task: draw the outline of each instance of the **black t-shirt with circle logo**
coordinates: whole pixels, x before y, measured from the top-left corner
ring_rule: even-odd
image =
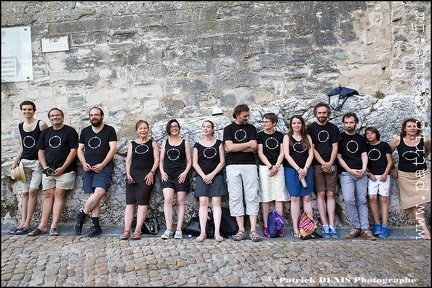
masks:
[[[251,124],[239,125],[234,122],[224,128],[223,137],[223,142],[228,140],[233,142],[234,144],[239,143],[246,143],[252,140],[257,140],[257,131],[255,127]],[[256,164],[256,161],[254,152],[229,152],[227,154],[226,165],[237,164]]]
[[[280,154],[281,146],[281,145],[283,141],[283,133],[276,131],[272,134],[268,134],[263,131],[262,131],[257,134],[258,140],[258,144],[262,144],[263,146],[263,153],[267,158],[272,165],[275,165]],[[259,160],[259,164],[261,165],[265,165],[261,160],[260,158]]]
[[[84,155],[87,163],[92,166],[103,162],[110,150],[109,142],[117,141],[117,137],[115,129],[111,126],[104,124],[104,127],[97,133],[93,132],[92,126],[88,126],[84,128],[81,132],[79,140],[79,144],[84,144]]]
[[[372,145],[369,143],[366,144],[368,156],[368,168],[369,172],[375,175],[380,175],[384,174],[385,171],[388,164],[387,158],[387,154],[392,154],[391,148],[389,144],[385,142],[381,141],[378,144],[374,145]]]
[[[362,169],[362,158],[361,154],[364,152],[367,152],[366,143],[366,138],[358,133],[356,133],[353,135],[349,135],[343,131],[341,134],[342,139],[339,143],[338,154],[341,154],[342,158],[350,169]],[[340,167],[341,172],[346,172],[344,168]]]
[[[51,169],[56,169],[62,166],[65,162],[69,154],[71,149],[75,149],[78,148],[78,134],[75,129],[68,125],[64,125],[60,130],[54,130],[52,126],[42,131],[42,132],[37,143],[37,148],[45,151],[45,157],[46,163]],[[72,171],[76,171],[77,167],[76,161],[72,161],[72,163],[67,167],[63,173],[67,173]]]
[[[315,149],[320,155],[322,159],[326,162],[330,161],[332,152],[332,143],[338,143],[341,139],[340,132],[338,128],[335,124],[328,122],[324,125],[320,125],[315,122],[310,125],[307,128],[312,140]],[[321,165],[314,157],[312,165]]]

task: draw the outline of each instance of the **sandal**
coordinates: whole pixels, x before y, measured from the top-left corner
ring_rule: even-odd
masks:
[[[196,242],[201,243],[208,237],[204,236],[200,236],[202,235],[198,236],[196,239]]]
[[[224,241],[224,238],[221,236],[215,236],[214,238],[216,242],[220,242]]]
[[[260,242],[262,240],[261,236],[256,232],[258,231],[251,231],[249,237],[250,235],[250,239],[254,242]]]
[[[56,228],[51,228],[50,231],[50,236],[59,236],[59,234]]]
[[[25,227],[18,229],[15,233],[15,235],[20,235],[29,234],[27,233],[31,232],[31,228],[29,227]]]
[[[130,237],[130,232],[129,230],[125,230],[121,236],[120,235],[120,240],[128,240]]]
[[[11,228],[11,230],[9,232],[9,234],[14,234],[21,228],[15,227]]]
[[[142,237],[142,231],[138,230],[135,230],[131,239],[134,240],[140,240]]]
[[[292,237],[295,238],[300,238],[300,233],[299,232],[295,233],[297,232],[293,232]]]
[[[35,230],[27,234],[27,236],[38,236],[44,234],[48,233],[46,232],[48,231],[42,231],[38,228],[35,229]]]
[[[238,241],[242,240],[246,238],[246,235],[244,230],[239,230],[236,234],[232,236],[232,237],[234,241]]]

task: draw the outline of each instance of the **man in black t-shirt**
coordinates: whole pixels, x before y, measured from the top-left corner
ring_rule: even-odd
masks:
[[[335,213],[336,205],[335,194],[337,181],[336,160],[338,149],[338,143],[341,138],[339,128],[334,124],[329,122],[330,112],[330,108],[326,103],[320,102],[314,106],[314,114],[317,121],[308,126],[307,128],[312,140],[314,155],[314,159],[312,163],[314,178],[315,191],[317,195],[317,208],[319,213],[322,226],[322,233],[325,238],[338,238],[338,233],[335,227]]]
[[[256,129],[253,125],[248,123],[249,115],[249,107],[244,104],[240,104],[234,109],[233,118],[236,120],[224,128],[223,139],[225,146],[225,150],[227,153],[226,164],[227,162],[226,170],[228,186],[230,214],[236,218],[239,229],[237,234],[233,235],[233,239],[237,241],[245,239],[244,214],[249,215],[251,228],[250,237],[252,241],[256,242],[261,241],[261,237],[256,231],[259,203],[258,192],[259,188],[257,167],[254,153],[257,151],[257,133]],[[243,203],[245,202],[246,206],[246,212]]]
[[[367,191],[368,175],[367,170],[368,158],[367,154],[366,141],[365,137],[355,131],[357,125],[359,121],[356,114],[349,112],[342,117],[345,131],[341,133],[342,140],[339,143],[337,159],[341,167],[340,181],[346,209],[351,227],[351,231],[346,236],[346,238],[355,238],[360,235],[367,240],[376,240],[369,229],[367,198]]]
[[[66,191],[74,188],[77,168],[76,159],[78,144],[78,134],[75,129],[70,126],[64,124],[64,112],[57,108],[53,108],[47,113],[52,126],[42,131],[37,143],[38,155],[38,159],[43,169],[42,184],[42,188],[44,192],[44,196],[41,221],[38,227],[33,231],[28,234],[28,236],[37,236],[48,232],[48,220],[52,211],[52,221],[50,231],[50,236],[58,236],[57,225],[64,207],[65,197]]]
[[[82,211],[77,211],[75,218],[75,224],[74,228],[75,234],[80,235],[82,232],[82,227],[87,216],[91,213],[91,216],[93,225],[87,234],[88,237],[93,237],[103,233],[99,223],[100,207],[100,201],[111,185],[111,179],[114,169],[114,165],[112,160],[117,150],[117,137],[116,132],[113,127],[103,123],[104,115],[103,110],[98,107],[92,107],[89,112],[90,126],[84,128],[81,132],[79,140],[78,157],[83,167],[83,186],[84,194],[88,194],[89,196]]]

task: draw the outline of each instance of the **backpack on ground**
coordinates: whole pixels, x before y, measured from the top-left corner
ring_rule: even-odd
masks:
[[[271,210],[268,215],[267,226],[267,228],[271,238],[278,238],[280,235],[280,230],[283,229],[284,225],[284,217],[281,215],[275,210]]]
[[[157,222],[157,220],[152,214],[151,216],[147,216],[141,228],[141,232],[145,234],[149,234],[154,235],[158,234],[159,230],[159,226]],[[134,217],[131,226],[131,230],[134,231],[136,226],[137,221],[136,217]]]
[[[193,215],[191,218],[184,229],[183,230],[186,234],[194,236],[200,236],[201,232],[201,229],[199,217],[195,211]],[[215,229],[213,217],[213,212],[211,208],[212,207],[208,207],[208,216],[206,224],[206,234],[207,238],[214,238],[214,233]]]
[[[221,235],[226,238],[231,235],[235,235],[238,232],[239,228],[236,221],[236,218],[231,216],[229,208],[223,207],[221,207],[222,211],[222,215],[221,219],[220,230]]]

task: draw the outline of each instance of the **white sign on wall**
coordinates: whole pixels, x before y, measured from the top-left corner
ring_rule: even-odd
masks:
[[[24,27],[4,28],[1,29],[1,82],[13,82],[33,80],[32,54],[31,43],[31,31],[29,26]]]
[[[41,43],[42,45],[42,52],[50,52],[61,51],[65,51],[69,50],[68,36],[59,36],[61,37],[49,38],[43,38]]]

